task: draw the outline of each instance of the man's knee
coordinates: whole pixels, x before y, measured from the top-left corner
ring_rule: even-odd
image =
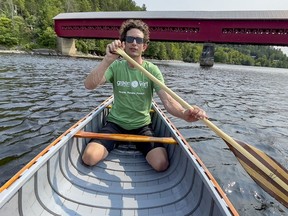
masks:
[[[93,166],[97,164],[99,162],[107,157],[108,153],[108,152],[104,146],[98,143],[89,143],[86,147],[82,156],[82,160],[86,165]]]
[[[168,168],[169,164],[169,161],[165,159],[160,160],[156,161],[157,162],[152,165],[152,166],[156,171],[160,172],[164,171]]]
[[[153,149],[147,154],[146,159],[147,161],[153,168],[154,169],[159,172],[164,171],[169,167],[169,162],[167,154],[166,149],[162,147],[157,148]]]
[[[90,155],[86,153],[85,152],[82,156],[82,160],[86,165],[91,166],[95,165],[96,163],[93,162],[91,155]]]

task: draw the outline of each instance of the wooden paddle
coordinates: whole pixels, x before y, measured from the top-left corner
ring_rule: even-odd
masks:
[[[171,137],[155,137],[139,135],[123,134],[113,134],[101,133],[87,132],[83,131],[79,131],[79,132],[75,134],[75,137],[86,138],[94,138],[99,139],[114,140],[118,141],[135,142],[155,142],[169,144],[177,144],[176,140],[175,140]]]
[[[227,143],[229,147],[240,162],[243,167],[254,180],[268,193],[281,203],[288,209],[288,171],[282,166],[269,156],[263,152],[256,148],[242,142],[236,141],[229,136],[207,119],[202,119],[203,122],[213,131]],[[194,108],[186,102],[170,89],[163,83],[156,78],[138,63],[129,56],[120,48],[116,51],[120,55],[126,60],[133,65],[138,69],[151,80],[158,85],[185,108],[188,109]]]

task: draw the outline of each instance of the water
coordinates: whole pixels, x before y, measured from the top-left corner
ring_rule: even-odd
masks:
[[[2,185],[13,175],[50,143],[54,139],[71,126],[112,93],[111,85],[106,84],[101,88],[91,91],[86,90],[83,85],[83,81],[91,69],[100,62],[93,59],[80,59],[74,58],[0,54],[0,176],[0,184]],[[163,73],[166,81],[166,85],[191,105],[197,105],[206,110],[212,122],[229,135],[254,146],[276,159],[279,163],[288,169],[288,152],[287,148],[288,126],[288,70],[284,69],[249,67],[226,65],[216,65],[209,69],[201,69],[198,64],[192,64],[176,62],[156,62]],[[266,193],[251,179],[224,142],[201,122],[191,124],[179,119],[170,116],[173,121],[219,183],[241,215],[288,215],[288,210]],[[156,101],[160,100],[155,97]]]

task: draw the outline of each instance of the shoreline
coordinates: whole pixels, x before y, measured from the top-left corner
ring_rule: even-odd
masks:
[[[63,55],[56,51],[51,49],[34,49],[30,51],[16,50],[1,50],[0,48],[0,54],[22,54],[35,55],[52,56],[59,56],[77,58],[91,58],[101,60],[105,57],[101,56],[96,56],[91,54],[87,54],[79,53],[75,55]]]
[[[0,50],[0,53],[9,54],[30,54],[28,52],[19,50]]]
[[[56,51],[57,50],[47,49],[34,49],[30,51],[16,50],[5,50],[0,48],[0,54],[24,54],[33,55],[52,56],[66,57],[75,58],[83,58],[90,59],[103,60],[104,56],[100,56],[89,54],[78,53],[75,55],[63,55]],[[145,56],[143,59],[151,62],[155,64],[169,64],[182,63],[195,64],[199,64],[199,61],[198,63],[194,63],[186,62],[179,60],[162,60],[145,58]],[[204,69],[207,68],[211,68],[218,65],[235,65],[233,64],[215,63],[215,61],[212,67],[203,67]],[[272,67],[256,66],[252,66],[250,67],[265,68],[274,68]],[[249,67],[251,66],[242,65],[239,65],[237,66]],[[287,70],[287,68],[276,68],[278,69],[282,69]]]
[[[101,60],[105,57],[104,56],[100,56],[89,54],[78,53],[75,55],[63,55],[56,51],[51,49],[34,49],[30,51],[14,50],[1,50],[0,48],[0,54],[22,54],[35,55],[54,56],[59,56],[77,58],[89,58],[94,59]],[[185,61],[177,60],[167,60],[149,59],[144,57],[143,59],[155,63],[160,63],[164,64],[173,63],[182,63]]]

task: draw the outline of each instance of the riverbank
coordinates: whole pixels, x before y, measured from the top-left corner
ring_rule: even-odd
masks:
[[[0,53],[9,54],[26,54],[27,52],[26,51],[14,50],[0,50]]]
[[[1,50],[0,48],[0,54],[24,54],[37,55],[54,56],[65,56],[67,55],[63,55],[55,50],[51,49],[34,49],[30,51],[16,50]],[[101,60],[105,57],[101,56],[98,56],[90,54],[86,54],[78,52],[76,55],[72,56],[66,56],[68,57],[85,58],[92,58]]]
[[[14,50],[1,50],[0,48],[0,55],[1,53],[6,54],[25,54],[36,55],[55,56],[67,56],[62,54],[52,49],[34,49],[30,51]],[[76,55],[72,56],[68,56],[66,57],[79,58],[91,58],[101,60],[105,57],[103,56],[99,56],[90,54],[86,54],[79,52]],[[145,60],[150,61],[157,64],[157,63],[162,64],[168,64],[179,63],[183,63],[183,61],[177,60],[164,60],[150,59],[146,59],[145,57]]]

